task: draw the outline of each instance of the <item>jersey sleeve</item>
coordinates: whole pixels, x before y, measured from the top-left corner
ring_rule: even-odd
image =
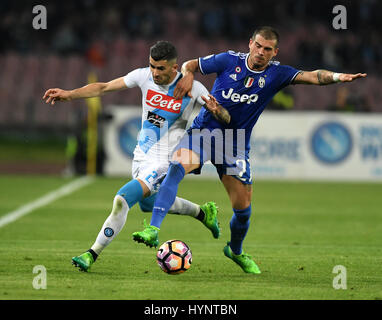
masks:
[[[280,83],[280,89],[281,89],[287,86],[292,83],[295,78],[301,71],[302,70],[298,70],[290,66],[286,65],[282,65],[278,66],[279,79]]]
[[[205,104],[204,99],[203,101],[202,96],[206,97],[208,100],[208,96],[209,92],[205,87],[203,84],[198,81],[194,81],[193,87],[191,92],[192,96],[196,98],[195,101],[195,103],[197,103],[202,106]]]
[[[125,84],[128,88],[131,88],[142,85],[141,84],[142,82],[146,80],[148,68],[140,68],[132,71],[123,77]]]
[[[219,74],[226,68],[230,65],[230,63],[231,59],[229,53],[225,52],[224,53],[214,54],[200,58],[199,59],[199,67],[202,74],[206,74],[215,73]]]

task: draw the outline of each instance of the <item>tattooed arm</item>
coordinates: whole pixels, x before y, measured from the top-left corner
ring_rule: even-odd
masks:
[[[316,70],[311,72],[305,71],[301,71],[295,78],[292,83],[295,84],[305,84],[326,85],[331,84],[339,82],[350,82],[358,78],[362,78],[367,77],[365,73],[350,74],[340,73],[336,73],[331,71],[325,70]]]
[[[215,97],[209,94],[210,99],[206,99],[203,95],[202,98],[206,103],[204,106],[216,119],[223,123],[228,124],[230,123],[231,117],[228,111],[219,104],[215,98]]]

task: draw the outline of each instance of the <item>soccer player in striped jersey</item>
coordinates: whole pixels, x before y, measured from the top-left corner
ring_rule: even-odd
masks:
[[[223,250],[224,254],[238,264],[245,272],[256,274],[261,273],[259,268],[249,255],[243,252],[242,245],[249,227],[251,213],[252,187],[252,176],[249,160],[250,138],[253,128],[266,106],[277,92],[291,84],[306,84],[325,85],[340,82],[350,82],[359,78],[365,78],[366,74],[353,74],[337,73],[325,70],[320,70],[305,72],[272,60],[278,53],[279,36],[276,30],[270,27],[261,27],[256,29],[249,41],[249,53],[238,53],[231,51],[215,54],[185,62],[182,67],[183,78],[178,84],[174,92],[175,97],[182,96],[188,93],[192,96],[191,90],[195,72],[199,71],[203,74],[217,73],[217,76],[211,93],[217,101],[229,114],[230,120],[229,124],[216,121],[204,108],[195,119],[187,134],[180,142],[176,148],[168,172],[155,201],[151,222],[151,226],[158,231],[169,208],[174,201],[179,183],[187,173],[199,173],[203,163],[209,160],[214,164],[230,199],[233,210],[233,215],[230,222],[231,238]],[[215,103],[211,98],[209,104]],[[136,234],[145,233],[146,230]],[[213,134],[214,140],[210,139]]]
[[[57,88],[47,90],[43,98],[48,103],[55,104],[56,101],[63,101],[100,96],[105,93],[139,86],[142,93],[142,126],[134,153],[132,172],[133,179],[123,186],[117,193],[114,199],[111,213],[102,227],[94,243],[89,250],[79,256],[72,257],[72,263],[82,271],[88,271],[104,248],[111,242],[124,226],[129,209],[138,202],[142,211],[151,212],[155,198],[161,182],[167,172],[171,158],[172,151],[185,132],[185,127],[194,107],[203,105],[210,99],[208,91],[200,82],[194,80],[192,91],[193,97],[185,96],[178,99],[173,99],[173,92],[177,83],[182,76],[178,69],[176,48],[168,41],[160,41],[150,48],[149,67],[136,69],[124,76],[105,83],[99,82],[90,84],[74,90],[64,90]],[[217,218],[217,208],[214,202],[208,202],[201,206],[184,199],[177,197],[168,212],[172,213],[193,216],[202,222],[212,233],[214,238],[218,238],[220,233]],[[209,110],[219,120],[222,108],[218,106]],[[158,243],[153,243],[152,245],[157,247]]]

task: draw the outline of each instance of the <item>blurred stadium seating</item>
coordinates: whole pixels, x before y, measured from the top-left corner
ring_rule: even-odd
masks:
[[[75,126],[77,120],[72,110],[85,104],[81,101],[73,101],[63,107],[51,109],[40,98],[49,87],[74,88],[86,84],[88,72],[95,71],[100,81],[107,81],[125,74],[135,68],[147,65],[149,47],[159,39],[170,40],[177,46],[181,63],[188,59],[231,49],[237,51],[246,52],[249,38],[256,27],[263,24],[275,26],[281,34],[280,52],[277,60],[301,69],[311,70],[319,68],[350,72],[368,72],[368,79],[347,85],[351,93],[359,96],[362,105],[356,111],[382,112],[380,83],[382,67],[382,22],[378,15],[382,10],[382,2],[374,0],[335,1],[273,0],[207,1],[185,0],[153,2],[148,0],[134,1],[111,1],[89,0],[67,1],[40,1],[48,10],[48,30],[36,30],[32,28],[32,4],[28,1],[18,1],[2,0],[0,6],[2,17],[0,24],[0,34],[2,41],[0,48],[0,128],[15,127],[69,129]],[[323,91],[314,86],[295,86],[291,88],[294,98],[294,110],[328,110],[335,104],[337,86],[330,86]],[[132,89],[102,97],[103,105],[116,104],[140,104],[141,99],[139,90]],[[334,30],[332,26],[333,5],[345,4],[348,14],[348,30]],[[214,76],[202,77],[198,75],[197,79],[201,80],[208,88],[212,87]]]

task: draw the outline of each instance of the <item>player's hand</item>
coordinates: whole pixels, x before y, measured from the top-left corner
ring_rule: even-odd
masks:
[[[193,73],[188,73],[188,74],[182,77],[178,82],[174,90],[174,95],[175,100],[179,100],[183,98],[186,94],[191,98],[192,98],[191,91],[194,78],[194,77]]]
[[[203,100],[204,100],[206,104],[204,106],[215,118],[224,124],[229,124],[231,120],[231,117],[228,111],[219,104],[215,97],[210,94],[207,96],[210,98],[204,97],[206,96],[201,96]]]
[[[209,94],[208,96],[209,98],[208,100],[205,96],[201,96],[202,99],[206,102],[205,106],[207,110],[213,114],[215,114],[219,111],[220,107],[219,104],[216,99],[213,95]]]
[[[45,93],[42,99],[45,100],[46,103],[53,105],[55,104],[55,101],[69,101],[71,100],[70,91],[64,90],[57,88],[51,88],[53,89],[48,89]]]
[[[362,73],[352,74],[341,73],[338,79],[342,82],[351,82],[356,79],[360,78],[364,78],[368,75],[366,73]]]

